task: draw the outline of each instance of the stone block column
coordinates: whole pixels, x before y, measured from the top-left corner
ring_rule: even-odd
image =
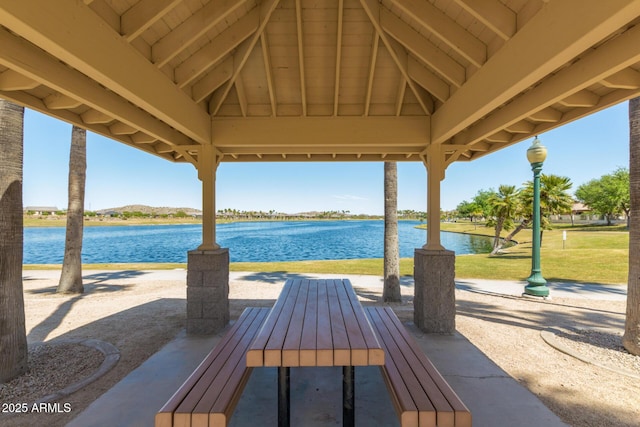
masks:
[[[416,249],[414,256],[414,280],[415,284],[414,307],[414,324],[425,332],[430,333],[453,334],[455,330],[455,251],[446,250]]]
[[[192,335],[200,335],[215,334],[227,325],[230,317],[229,302],[229,248],[220,248],[213,250],[194,250],[188,252],[187,291],[187,334]]]

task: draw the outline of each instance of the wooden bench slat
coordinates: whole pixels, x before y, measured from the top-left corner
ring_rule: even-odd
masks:
[[[418,404],[414,399],[412,391],[402,375],[402,369],[398,363],[403,357],[396,358],[398,350],[394,348],[395,344],[386,327],[379,311],[371,308],[367,308],[368,313],[372,321],[372,324],[380,338],[380,342],[385,351],[385,363],[381,370],[383,377],[393,399],[396,411],[401,420],[402,427],[419,427],[419,409]],[[435,415],[434,417],[434,426],[435,424]]]
[[[249,345],[257,333],[269,312],[269,308],[247,308],[216,346],[156,415],[156,427],[185,426],[195,426],[202,425],[206,426],[225,425],[239,399],[243,389],[251,373],[251,369],[246,367],[244,356]],[[209,406],[207,412],[201,408]],[[210,411],[218,412],[210,415]]]
[[[237,331],[242,328],[248,328],[247,322],[252,320],[258,313],[252,308],[247,308],[239,318],[219,342],[217,346],[213,348],[199,365],[183,384],[172,396],[156,415],[156,425],[164,427],[172,425],[173,413],[186,397],[193,386],[197,383],[199,379],[220,356],[220,353],[223,351],[238,338]]]
[[[317,362],[317,366],[333,366],[333,339],[331,331],[331,324],[328,294],[326,280],[320,280],[318,283],[318,306],[317,329],[318,333],[317,342],[317,351],[316,356]]]
[[[284,306],[284,298],[279,298],[274,305],[271,310],[261,329],[253,342],[247,352],[247,366],[254,367],[265,366],[264,355],[266,346],[271,336],[271,332],[274,326],[277,322],[280,316]],[[292,290],[293,280],[289,278],[285,283],[281,292],[283,296],[288,294]]]
[[[387,352],[385,362],[385,367],[381,368],[391,395],[401,414],[413,411],[411,405],[407,406],[406,394],[408,391],[417,411],[419,426],[439,426],[471,427],[471,415],[469,411],[421,349],[413,337],[402,324],[390,307],[369,307],[365,310],[371,319],[375,330],[380,336],[382,344]],[[406,425],[414,425],[415,418],[411,418]],[[404,427],[405,422],[401,421]]]
[[[331,322],[331,332],[333,341],[334,353],[334,366],[346,366],[350,365],[351,359],[351,353],[346,328],[345,322],[339,301],[335,281],[328,281],[327,284],[329,307]]]
[[[214,380],[209,382],[205,392],[200,400],[192,411],[194,415],[199,414],[203,414],[204,418],[208,418],[210,413],[226,414],[232,401],[236,389],[243,385],[243,377],[248,378],[251,372],[251,368],[247,368],[244,356],[249,345],[252,341],[266,316],[266,312],[261,312],[254,320],[241,339],[233,352],[218,371]],[[205,381],[204,376],[201,381]]]
[[[366,366],[368,363],[368,351],[364,337],[356,316],[355,309],[347,293],[346,284],[342,281],[336,281],[337,294],[346,327],[346,331],[351,351],[351,366]]]
[[[296,367],[300,366],[300,346],[305,315],[305,304],[307,300],[309,289],[309,280],[304,280],[299,282],[300,287],[293,312],[283,345],[282,362],[282,366],[291,367]]]
[[[316,337],[317,329],[318,307],[318,284],[316,280],[309,282],[309,288],[307,296],[306,309],[300,345],[300,366],[316,366]]]
[[[420,363],[429,374],[431,378],[440,390],[453,410],[455,415],[455,426],[471,426],[472,421],[470,411],[455,392],[449,385],[441,374],[429,359],[424,353],[415,340],[410,334],[408,330],[404,327],[391,308],[385,308],[388,315],[389,320],[394,324],[396,329],[403,338],[413,353]]]
[[[376,336],[373,331],[370,321],[363,308],[349,280],[348,279],[344,279],[347,295],[352,305],[357,320],[367,347],[369,348],[368,357],[368,365],[384,365],[384,353]]]
[[[296,297],[300,290],[300,280],[296,279],[292,281],[291,289],[289,293],[290,297],[286,299],[279,317],[267,342],[264,349],[264,366],[282,366],[282,348],[290,324],[289,320],[295,308]]]

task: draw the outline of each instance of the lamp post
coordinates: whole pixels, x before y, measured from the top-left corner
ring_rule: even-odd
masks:
[[[533,182],[533,227],[532,250],[532,264],[531,273],[527,280],[528,284],[525,287],[524,293],[529,295],[545,297],[549,296],[549,290],[546,285],[546,281],[541,274],[540,259],[540,178],[543,163],[547,155],[547,150],[536,136],[531,146],[527,151],[527,158],[531,165],[534,177]]]

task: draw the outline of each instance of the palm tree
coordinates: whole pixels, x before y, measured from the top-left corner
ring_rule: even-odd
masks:
[[[570,212],[573,205],[573,199],[568,191],[572,186],[570,179],[562,176],[541,174],[541,183],[540,198],[541,222],[541,235],[544,228],[548,229],[550,224],[549,219],[550,215],[560,214]],[[512,241],[514,236],[522,230],[530,226],[532,221],[533,213],[532,203],[533,199],[533,182],[529,181],[524,184],[526,186],[519,192],[519,207],[516,215],[522,218],[520,224],[508,235],[504,239],[500,241],[498,249],[495,252],[499,251],[505,242]]]
[[[24,108],[4,100],[0,99],[0,272],[0,383],[4,383],[26,372],[28,359],[22,278],[23,244],[22,184],[23,180],[23,134]]]
[[[86,176],[86,131],[73,125],[72,132],[70,154],[68,196],[68,204],[65,249],[62,271],[57,289],[57,293],[82,293],[84,290],[82,278],[82,262],[81,258],[83,231],[85,186]]]
[[[384,276],[383,299],[386,302],[401,302],[401,297],[400,286],[398,230],[397,207],[397,162],[384,162],[384,196],[385,200],[384,209],[385,214],[384,229]]]
[[[515,186],[504,185],[500,185],[498,192],[493,194],[490,198],[490,211],[493,218],[488,223],[488,225],[494,224],[495,232],[492,254],[493,255],[501,248],[501,243],[500,235],[503,229],[509,231],[513,226],[513,221],[518,208],[518,191]]]
[[[629,267],[625,330],[622,340],[624,346],[631,354],[640,355],[640,259],[638,255],[640,248],[640,98],[636,98],[629,101],[630,152],[630,166],[629,170],[630,184],[630,196],[629,241]]]

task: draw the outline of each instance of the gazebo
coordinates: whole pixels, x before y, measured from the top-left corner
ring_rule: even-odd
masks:
[[[187,287],[188,330],[192,333],[211,333],[228,323],[228,249],[218,247],[215,235],[215,175],[219,162],[356,161],[422,161],[427,169],[428,238],[424,247],[415,250],[415,324],[429,332],[453,332],[455,316],[454,285],[454,253],[441,246],[439,234],[440,184],[450,163],[470,161],[640,94],[640,0],[307,0],[0,0],[0,96],[173,162],[191,162],[197,169],[203,192],[203,243],[189,253]]]

